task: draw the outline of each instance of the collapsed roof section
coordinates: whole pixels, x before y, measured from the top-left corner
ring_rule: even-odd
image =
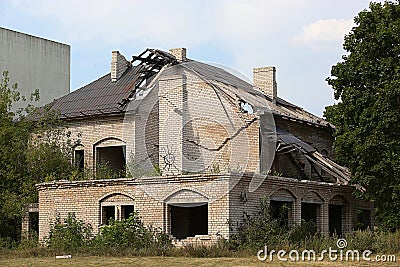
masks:
[[[342,166],[329,159],[329,158],[319,153],[315,148],[308,144],[286,131],[276,126],[277,146],[276,153],[287,153],[291,152],[296,151],[300,152],[309,162],[312,166],[321,168],[335,178],[337,184],[349,185],[351,178],[351,174],[348,168]],[[366,189],[356,184],[356,188],[361,191],[365,191]],[[324,181],[321,175],[321,181]]]
[[[131,63],[117,80],[111,79],[111,73],[104,76],[87,85],[76,90],[65,96],[55,100],[50,105],[52,110],[57,110],[61,113],[61,118],[65,119],[94,116],[116,114],[124,113],[128,102],[132,97],[140,86],[148,79],[160,71],[164,66],[177,64],[178,62],[175,57],[168,53],[157,49],[147,49],[139,55],[132,57]]]
[[[137,56],[133,56],[130,64],[117,80],[111,79],[111,73],[104,76],[87,85],[76,90],[65,96],[55,100],[50,105],[52,110],[59,110],[63,119],[83,117],[124,113],[127,104],[137,91],[138,88],[148,79],[160,71],[163,67],[178,64],[188,69],[192,70],[206,80],[223,89],[229,90],[248,103],[256,107],[262,107],[269,106],[274,115],[285,118],[319,126],[326,126],[334,127],[326,121],[278,97],[276,101],[272,101],[271,97],[264,94],[258,90],[254,89],[253,85],[245,81],[225,70],[221,68],[192,60],[178,61],[175,56],[167,52],[155,49],[147,49]]]

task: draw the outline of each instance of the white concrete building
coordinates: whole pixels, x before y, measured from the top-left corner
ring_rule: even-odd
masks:
[[[39,89],[41,99],[33,104],[37,106],[41,106],[50,102],[55,99],[67,94],[70,92],[70,46],[68,45],[41,38],[0,27],[0,69],[1,75],[5,69],[9,72],[10,84],[18,83],[18,89],[22,94],[28,98],[36,89]],[[13,108],[23,107],[23,103],[16,103]]]

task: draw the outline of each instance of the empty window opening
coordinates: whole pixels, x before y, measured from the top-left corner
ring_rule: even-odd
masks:
[[[129,218],[130,214],[132,214],[134,211],[134,205],[121,205],[121,219],[125,219]]]
[[[286,227],[289,225],[289,216],[291,209],[292,203],[287,201],[277,201],[271,200],[270,202],[270,206],[271,218],[273,219],[277,219],[280,225]]]
[[[115,206],[103,206],[102,209],[102,223],[105,224],[109,224],[111,219],[115,220]]]
[[[339,236],[343,235],[342,234],[342,205],[338,205],[330,204],[329,207],[329,229],[330,235],[334,235],[335,234]]]
[[[208,204],[199,206],[191,207],[186,207],[176,206],[170,205],[171,230],[171,234],[178,239],[184,239],[188,237],[192,237],[196,235],[208,235]]]
[[[356,216],[355,229],[358,230],[362,230],[371,229],[371,212],[370,210],[362,209],[357,209],[356,212]]]
[[[97,150],[97,163],[107,166],[113,173],[119,175],[123,175],[125,170],[125,146],[113,146],[109,147],[98,147]]]
[[[307,222],[311,222],[317,223],[318,213],[320,205],[321,204],[309,203],[302,203],[301,206],[301,220]]]
[[[75,166],[79,168],[80,169],[84,169],[84,150],[75,150],[74,152],[74,156]]]

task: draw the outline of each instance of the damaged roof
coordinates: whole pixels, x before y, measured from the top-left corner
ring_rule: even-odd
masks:
[[[313,147],[280,127],[276,127],[277,149],[277,153],[281,152],[285,153],[296,150],[306,157],[308,161],[312,164],[321,168],[331,175],[336,179],[336,183],[345,185],[349,184],[351,178],[351,174],[348,168],[342,166],[329,159],[329,158],[321,154]],[[356,188],[361,191],[365,191],[366,190],[362,187],[356,184]]]
[[[172,60],[173,56],[170,53],[154,49],[147,49],[138,56],[134,56],[132,62],[139,61],[138,66],[129,66],[127,69],[117,81],[113,82],[110,73],[56,100],[49,104],[52,110],[58,110],[64,119],[99,115],[120,114],[125,113],[126,103],[135,92],[143,79],[148,78],[147,74],[154,74],[167,64],[174,65],[178,64],[195,72],[203,78],[216,85],[221,84],[231,87],[240,98],[247,99],[246,101],[255,106],[267,105],[274,115],[322,126],[333,126],[323,119],[305,111],[301,108],[286,101],[278,97],[275,104],[270,97],[265,95],[260,91],[253,88],[253,85],[245,81],[225,70],[221,68],[207,64],[192,60],[181,62]],[[149,64],[157,65],[157,70],[149,69]]]
[[[119,104],[120,100],[127,98],[130,94],[139,75],[140,66],[130,66],[118,81],[112,83],[110,73],[77,90],[70,93],[50,103],[51,109],[60,111],[62,118],[73,118],[108,114],[123,113],[124,111]]]

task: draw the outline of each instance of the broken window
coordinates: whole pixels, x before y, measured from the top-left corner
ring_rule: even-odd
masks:
[[[115,220],[115,210],[116,212],[115,206],[103,206],[102,209],[102,224],[109,224],[111,219]]]
[[[25,210],[24,214],[22,218],[21,232],[21,236],[24,240],[24,238],[37,237],[39,229],[39,212],[38,203],[28,203],[27,205],[26,203],[24,210]]]
[[[103,198],[100,202],[100,224],[103,225],[109,224],[111,219],[118,221],[129,218],[129,215],[134,212],[134,202],[133,198],[129,196],[122,193],[117,192],[117,193],[110,194]]]
[[[102,206],[102,220],[101,224],[109,224],[111,217],[113,220],[117,220],[128,219],[130,215],[134,212],[134,205],[132,204],[122,204],[118,203],[114,204],[108,203],[107,204]]]
[[[75,166],[82,170],[83,168],[84,170],[84,150],[82,149],[78,149],[80,150],[75,150],[74,153],[74,160]]]
[[[30,232],[32,232],[38,234],[39,230],[39,212],[30,212],[29,215],[29,228]]]
[[[204,205],[188,207],[184,206],[179,206],[169,205],[170,210],[171,230],[171,234],[178,239],[185,239],[185,238],[197,235],[208,235],[208,204],[204,204]]]
[[[97,163],[103,166],[105,165],[105,166],[113,172],[113,174],[124,176],[126,162],[125,161],[125,146],[111,146],[109,147],[99,147],[95,150],[97,150]]]
[[[301,203],[301,220],[307,222],[311,222],[317,223],[318,214],[319,212],[320,204],[310,203]]]
[[[289,226],[289,217],[292,205],[292,203],[287,201],[279,201],[271,200],[270,202],[270,206],[271,218],[273,219],[277,219],[279,223],[282,227],[286,227]]]
[[[121,205],[121,219],[125,219],[129,218],[130,214],[132,214],[134,211],[134,205]]]

